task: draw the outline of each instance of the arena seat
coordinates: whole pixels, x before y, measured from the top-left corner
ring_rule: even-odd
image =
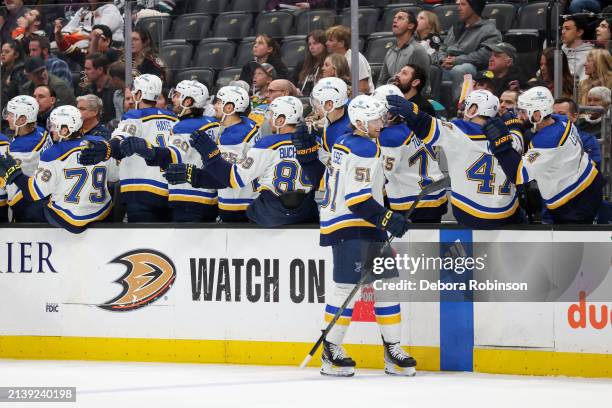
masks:
[[[161,41],[168,37],[168,34],[170,31],[172,23],[172,17],[168,16],[157,16],[153,17],[149,17],[143,18],[138,21],[137,27],[141,27],[149,31],[155,45],[159,45]]]
[[[223,37],[231,39],[238,39],[240,40],[245,37],[251,35],[251,30],[253,23],[253,15],[245,12],[225,12],[216,17],[213,30],[213,37]]]
[[[538,29],[511,29],[506,32],[503,37],[503,40],[513,45],[517,50],[517,60],[514,64],[521,67],[530,76],[534,76],[539,68],[539,57],[542,51],[543,39]]]
[[[511,28],[516,15],[517,8],[513,4],[503,3],[491,3],[486,5],[483,11],[482,16],[483,19],[495,19],[497,28],[500,32],[504,33]]]
[[[231,11],[241,11],[246,12],[257,13],[265,10],[266,0],[233,0],[231,6]]]
[[[239,80],[242,67],[230,67],[232,68],[227,68],[220,71],[217,77],[215,84],[215,91],[222,87],[229,85],[230,81]]]
[[[260,13],[257,18],[255,24],[255,34],[266,34],[271,37],[276,39],[280,39],[292,34],[293,24],[293,14],[286,11],[277,11],[279,12],[264,13]]]
[[[254,37],[245,37],[243,41],[239,43],[237,48],[235,66],[242,66],[253,59],[252,49],[254,42]]]
[[[229,2],[228,0],[190,0],[190,7],[187,9],[191,12],[198,12],[211,14],[215,15],[224,12]]]
[[[401,8],[406,9],[413,12],[416,17],[422,8],[413,4],[396,4],[387,6],[384,11],[381,21],[378,28],[381,31],[389,30],[392,28],[392,24],[395,13],[397,9]]]
[[[210,93],[212,94],[213,90],[212,86],[214,85],[215,77],[215,71],[211,69],[207,68],[189,68],[191,69],[180,70],[175,77],[177,83],[183,80],[195,80],[200,82],[206,85]]]
[[[331,10],[325,10],[311,10],[299,13],[296,19],[296,27],[297,25],[296,33],[299,34],[306,35],[310,32],[316,29],[322,29],[324,30],[334,25],[336,21],[336,14]]]
[[[374,84],[376,84],[380,75],[380,73],[382,69],[382,63],[370,63],[371,70],[372,74],[372,80]]]
[[[456,4],[441,4],[433,7],[431,11],[437,15],[440,22],[442,31],[447,32],[458,19],[458,8]]]
[[[187,42],[183,44],[179,44],[165,45],[160,48],[160,54],[166,66],[169,70],[178,70],[190,67],[193,50],[193,46]]]
[[[382,63],[387,52],[393,45],[395,38],[392,34],[387,36],[382,36],[374,38],[368,40],[366,47],[366,51],[365,56],[370,64],[377,63]]]
[[[170,36],[175,39],[184,39],[190,41],[199,41],[207,36],[213,21],[213,17],[210,15],[202,13],[195,13],[191,14],[179,15],[174,21],[172,31]]]
[[[287,66],[295,67],[303,61],[307,50],[307,46],[305,36],[290,36],[283,41],[281,45],[281,53],[283,61],[287,64]]]
[[[359,36],[366,36],[373,32],[377,31],[377,26],[379,15],[379,10],[375,8],[359,8],[358,16],[359,32]],[[345,9],[341,16],[341,24],[346,26],[351,27],[351,16],[350,9]]]
[[[206,67],[220,70],[232,65],[233,58],[236,50],[236,44],[230,41],[219,39],[214,40],[216,41],[207,41],[200,43],[196,50],[193,62],[193,67]]]
[[[546,17],[548,2],[537,2],[533,3],[525,4],[518,12],[516,28],[525,29],[537,29],[543,31],[546,27]]]

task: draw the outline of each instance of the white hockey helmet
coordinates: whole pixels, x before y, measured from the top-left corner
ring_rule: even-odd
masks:
[[[548,88],[540,86],[536,86],[526,91],[518,97],[517,104],[517,109],[526,111],[526,112],[530,122],[535,125],[539,123],[547,116],[553,113],[554,97]],[[533,122],[533,116],[537,110],[539,111],[541,116],[538,122]]]
[[[172,98],[175,93],[180,95],[180,105],[183,109],[196,108],[202,109],[204,108],[209,97],[209,92],[207,87],[203,84],[197,81],[191,80],[183,80],[178,83],[171,93],[170,98]],[[193,99],[193,105],[189,107],[183,105],[184,100],[189,97]]]
[[[390,84],[379,86],[379,87],[375,89],[374,93],[371,95],[375,98],[380,102],[384,104],[384,106],[388,108],[387,96],[394,95],[399,96],[403,98],[404,94],[401,91],[396,85]]]
[[[383,126],[384,124],[385,117],[387,113],[387,107],[375,98],[367,95],[359,95],[351,101],[348,107],[348,112],[349,118],[353,126],[358,129],[367,133],[369,128],[368,123],[380,119]],[[361,126],[358,125],[357,121],[361,122]]]
[[[275,99],[269,106],[268,111],[271,116],[273,125],[279,116],[285,116],[285,124],[290,125],[296,125],[302,120],[303,110],[303,104],[299,99],[293,96],[283,96]]]
[[[465,107],[464,116],[470,119],[476,116],[493,117],[497,115],[499,108],[499,99],[488,90],[474,90],[465,98]],[[477,109],[475,113],[471,115],[467,114],[472,105],[476,105]]]
[[[221,101],[223,108],[227,103],[232,103],[234,107],[233,111],[229,114],[245,112],[250,104],[248,93],[242,88],[238,86],[227,86],[220,88],[216,95],[217,99]]]
[[[52,134],[57,134],[60,140],[70,136],[81,129],[83,124],[81,114],[78,108],[69,105],[65,105],[54,109],[51,113],[49,119],[49,129]]]
[[[139,100],[136,101],[137,103],[143,100],[156,101],[162,92],[162,80],[158,76],[150,74],[143,74],[134,78],[132,88],[132,92],[134,95],[139,91],[141,92],[141,96]]]
[[[343,107],[348,101],[348,86],[344,81],[336,77],[329,77],[325,78],[322,78],[314,87],[311,93],[311,104],[315,109],[320,108],[322,109],[327,101],[331,101],[333,105],[333,109],[337,109]]]
[[[7,104],[3,112],[3,119],[8,120],[9,113],[13,115],[13,123],[16,131],[24,125],[37,122],[37,117],[39,110],[39,104],[33,97],[25,95],[20,95],[11,99]],[[24,115],[26,119],[26,124],[18,126],[16,124],[17,120]]]

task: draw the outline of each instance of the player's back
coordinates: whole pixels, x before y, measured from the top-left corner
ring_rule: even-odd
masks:
[[[114,165],[111,161],[103,162],[96,165],[84,166],[78,162],[79,154],[83,149],[86,140],[101,141],[105,139],[95,136],[85,136],[87,137],[71,140],[67,140],[57,143],[42,153],[36,175],[30,183],[30,192],[35,199],[41,199],[50,195],[48,206],[62,222],[74,227],[82,227],[91,222],[105,218],[112,208],[111,198],[107,186],[107,181],[115,181],[108,177],[110,167]]]
[[[159,168],[150,166],[139,156],[134,155],[121,160],[119,168],[121,192],[125,201],[140,202],[155,205],[163,205],[167,202],[168,188],[162,172]],[[128,111],[117,126],[122,136],[117,136],[117,131],[113,136],[122,139],[124,135],[142,138],[153,146],[162,147],[167,147],[172,127],[177,120],[172,112],[156,108],[147,108]]]
[[[334,245],[342,239],[354,239],[385,240],[385,234],[370,223],[351,211],[349,206],[362,202],[370,198],[383,205],[383,195],[384,177],[380,147],[376,142],[369,138],[348,134],[336,141],[331,153],[330,162],[327,168],[326,176],[325,196],[320,210],[321,228],[321,246]]]
[[[0,133],[0,155],[3,155],[7,153],[9,148],[10,142],[8,138],[4,135]],[[4,207],[8,205],[8,197],[5,189],[4,187],[6,186],[0,186],[0,210]]]
[[[451,179],[451,201],[454,215],[458,222],[472,228],[479,228],[492,229],[512,221],[519,210],[516,188],[505,175],[501,166],[495,157],[491,154],[488,141],[483,133],[482,126],[478,124],[461,120],[455,120],[449,123],[437,119],[432,126],[429,138],[424,139],[425,142],[443,147],[448,163],[448,168]]]

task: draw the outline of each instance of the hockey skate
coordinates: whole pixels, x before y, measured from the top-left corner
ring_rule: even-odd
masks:
[[[388,343],[383,340],[384,350],[385,373],[390,375],[413,376],[416,374],[416,360],[404,351],[404,350],[399,343]]]
[[[326,375],[344,377],[349,377],[354,375],[355,361],[347,355],[345,350],[341,345],[337,345],[324,340],[323,342],[322,361],[321,374]]]

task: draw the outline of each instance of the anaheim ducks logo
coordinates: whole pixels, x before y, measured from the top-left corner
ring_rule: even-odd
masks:
[[[116,311],[129,311],[139,309],[152,303],[165,294],[172,286],[176,277],[176,269],[174,264],[165,254],[149,249],[138,249],[122,254],[114,259],[109,263],[118,263],[127,266],[127,271],[114,283],[120,283],[123,287],[123,291],[115,298],[99,306],[104,309]]]

